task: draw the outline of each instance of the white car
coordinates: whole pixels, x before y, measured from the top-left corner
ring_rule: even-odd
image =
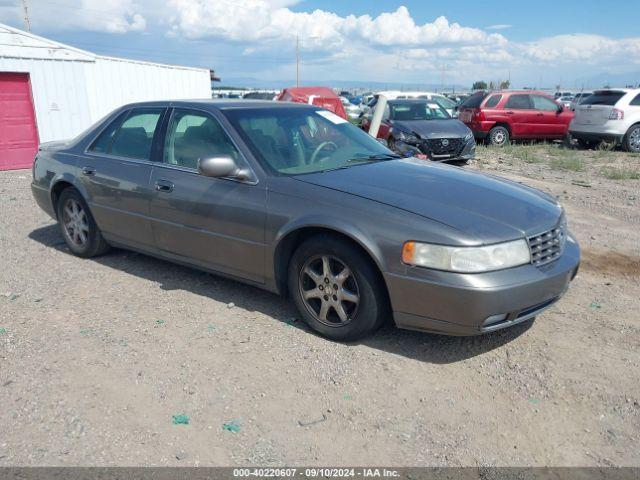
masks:
[[[573,101],[574,97],[572,96],[563,96],[559,98],[555,101],[561,104],[566,108],[570,108],[571,102]]]
[[[612,141],[620,144],[628,151],[640,154],[640,89],[607,89],[595,91],[591,96],[584,99],[576,108],[575,115],[569,126],[569,131],[572,137],[576,139],[581,146],[588,148],[592,148],[604,140]]]
[[[365,109],[365,113],[371,111],[377,102],[378,95],[384,95],[388,100],[403,99],[423,99],[432,100],[449,113],[452,117],[456,116],[456,110],[455,112],[456,103],[444,96],[444,95],[432,92],[420,91],[382,91],[375,94],[372,100],[368,104],[368,109]]]
[[[340,99],[342,103],[346,113],[350,120],[358,119],[363,110],[357,105],[352,104],[348,98],[341,96]]]

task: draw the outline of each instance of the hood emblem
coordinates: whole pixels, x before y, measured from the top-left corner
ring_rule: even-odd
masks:
[[[442,139],[441,141],[441,145],[445,147],[449,145],[449,140],[447,139]]]

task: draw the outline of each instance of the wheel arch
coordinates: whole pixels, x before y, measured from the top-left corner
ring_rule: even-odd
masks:
[[[489,131],[494,128],[497,127],[505,127],[508,132],[510,137],[512,137],[512,131],[511,127],[509,123],[505,121],[497,121],[490,127]]]
[[[354,229],[343,226],[335,225],[330,226],[317,223],[308,223],[294,226],[279,235],[273,254],[273,272],[276,289],[283,296],[288,296],[287,276],[290,260],[296,249],[306,240],[314,236],[325,234],[333,235],[350,243],[360,250],[372,263],[381,280],[388,299],[388,292],[383,273],[383,265],[381,261],[381,253],[377,247],[367,242],[363,242],[364,235],[358,235]]]
[[[86,189],[72,176],[63,174],[56,177],[52,180],[50,190],[51,203],[57,218],[57,202],[62,192],[63,191],[68,188],[75,188],[88,204],[88,198]]]

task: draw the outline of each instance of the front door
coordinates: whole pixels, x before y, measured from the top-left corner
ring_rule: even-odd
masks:
[[[141,107],[126,111],[116,117],[101,133],[89,147],[78,164],[79,170],[79,177],[88,195],[87,201],[98,226],[108,239],[132,246],[153,247],[153,236],[149,219],[149,200],[151,193],[149,182],[153,164],[151,160],[155,138],[157,140],[160,121],[166,109],[161,107]]]
[[[185,109],[174,109],[167,125],[162,158],[153,168],[150,184],[154,190],[150,208],[156,247],[163,251],[176,255],[188,262],[198,264],[206,268],[260,283],[264,282],[266,198],[266,188],[262,183],[237,181],[233,179],[213,178],[200,175],[197,168],[199,159],[217,156],[231,156],[241,167],[249,166],[218,121],[207,112]]]
[[[533,106],[536,112],[535,121],[536,129],[536,133],[539,138],[558,138],[564,135],[566,128],[565,120],[560,111],[560,106],[549,98],[541,95],[531,95]]]

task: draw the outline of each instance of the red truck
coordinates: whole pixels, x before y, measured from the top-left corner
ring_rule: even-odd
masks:
[[[500,146],[508,144],[511,139],[535,139],[546,140],[563,139],[567,137],[569,124],[574,114],[545,93],[530,90],[520,91],[503,91],[477,92],[462,103],[458,110],[458,118],[472,130],[476,139],[485,140],[491,145]]]

